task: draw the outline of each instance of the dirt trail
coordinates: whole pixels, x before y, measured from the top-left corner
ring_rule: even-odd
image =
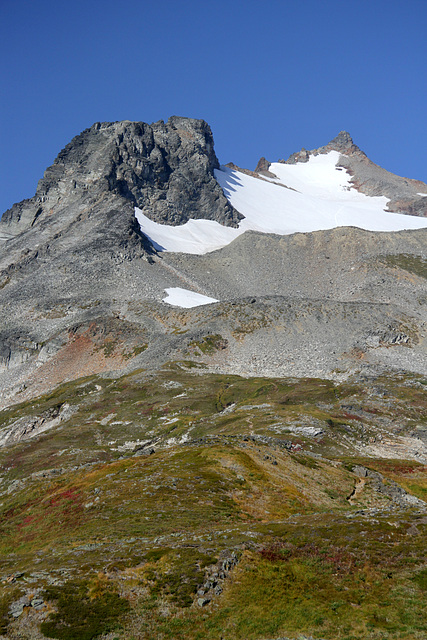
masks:
[[[355,503],[359,498],[364,489],[366,483],[366,479],[362,478],[361,478],[356,481],[356,482],[355,486],[351,495],[347,498],[349,502],[351,505]]]

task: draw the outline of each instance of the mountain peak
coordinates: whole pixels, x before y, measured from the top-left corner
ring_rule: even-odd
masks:
[[[328,144],[309,151],[303,148],[298,152],[293,153],[286,161],[287,164],[292,164],[309,161],[310,156],[327,153],[331,151],[336,151],[344,155],[356,155],[360,157],[366,158],[365,153],[356,145],[355,145],[351,136],[346,130],[341,130],[338,135],[331,140]]]
[[[329,145],[339,147],[345,149],[352,146],[354,144],[353,141],[352,137],[350,135],[348,131],[342,130],[344,131],[340,131],[338,135],[329,142]]]
[[[33,198],[16,204],[2,216],[0,230],[4,234],[14,235],[44,221],[49,221],[65,212],[68,222],[64,218],[64,224],[68,224],[82,209],[93,208],[106,197],[119,212],[124,206],[133,212],[135,206],[140,207],[151,219],[172,224],[182,224],[191,218],[215,219],[226,225],[236,226],[240,217],[230,206],[214,177],[214,170],[220,167],[215,153],[211,129],[205,121],[173,116],[165,124],[162,120],[152,124],[128,121],[96,123],[74,138],[59,154],[52,166],[47,168]]]

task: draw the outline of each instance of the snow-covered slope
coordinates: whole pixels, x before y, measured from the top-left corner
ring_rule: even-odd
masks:
[[[394,231],[427,227],[427,218],[385,212],[387,199],[383,197],[371,197],[360,193],[351,186],[350,176],[345,169],[336,166],[340,155],[336,150],[311,157],[308,163],[292,164],[271,163],[269,171],[277,175],[276,179],[259,179],[240,172],[223,167],[221,171],[215,171],[215,176],[230,203],[245,217],[240,223],[238,229],[223,226],[216,222],[204,220],[191,220],[181,226],[161,225],[150,220],[137,208],[135,213],[142,230],[159,250],[199,254],[203,254],[225,246],[247,230],[284,235],[300,232],[309,232],[345,226],[352,226],[372,231]]]

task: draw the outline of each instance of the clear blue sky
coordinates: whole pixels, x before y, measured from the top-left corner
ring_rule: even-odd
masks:
[[[0,109],[0,213],[19,200],[32,196],[43,172],[70,139],[95,121],[136,120],[151,122],[174,115],[204,118],[212,127],[218,159],[253,169],[261,154],[274,161],[304,147],[311,149],[326,143],[344,128],[373,161],[396,173],[427,181],[427,0],[268,0],[236,0],[205,2],[198,0],[121,0],[74,0],[68,3],[49,0],[0,0],[1,94]]]

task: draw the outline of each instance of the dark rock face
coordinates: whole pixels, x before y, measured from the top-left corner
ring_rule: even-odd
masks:
[[[145,215],[156,221],[174,225],[182,224],[191,218],[212,219],[226,225],[236,226],[240,217],[227,201],[214,177],[213,170],[220,167],[214,151],[212,132],[204,121],[171,116],[167,123],[160,121],[151,125],[140,122],[97,123],[77,136],[60,152],[53,165],[47,169],[39,183],[34,197],[16,204],[3,215],[0,224],[0,235],[15,235],[66,209],[72,214],[105,200],[114,202],[114,210],[126,204],[139,207]]]
[[[274,175],[269,170],[270,165],[271,163],[267,161],[265,157],[261,157],[257,164],[256,168],[255,169],[255,173],[263,175],[270,177]]]
[[[0,373],[20,370],[40,356],[42,344],[49,344],[48,358],[64,345],[58,339],[70,325],[92,319],[98,312],[108,318],[117,316],[128,303],[152,297],[161,299],[165,287],[179,279],[168,273],[167,277],[151,266],[155,252],[147,238],[142,234],[134,213],[135,206],[140,207],[146,215],[160,222],[179,224],[191,218],[205,218],[236,226],[239,216],[228,203],[212,172],[219,164],[214,151],[211,129],[204,121],[173,117],[167,123],[159,122],[152,125],[128,122],[95,124],[72,140],[61,152],[39,182],[35,196],[13,206],[0,220],[0,292],[2,311],[0,331]],[[13,384],[21,379],[18,371]]]
[[[2,322],[0,328],[0,372],[18,368],[40,352],[39,334],[50,340],[69,323],[63,321],[69,314],[76,323],[102,305],[107,318],[130,300],[144,299],[153,295],[159,299],[172,278],[162,276],[155,287],[157,270],[146,272],[155,252],[147,238],[142,234],[134,213],[135,205],[152,219],[170,224],[181,224],[192,218],[212,219],[230,225],[236,225],[240,215],[229,205],[212,172],[219,164],[214,152],[211,129],[204,121],[173,117],[167,123],[159,122],[152,125],[128,122],[95,124],[72,140],[61,152],[39,182],[35,196],[13,206],[0,221],[0,293],[2,308]],[[44,321],[34,324],[34,309],[39,309]]]
[[[354,143],[350,135],[347,131],[342,131],[326,145],[325,149],[330,150],[335,150],[347,154],[355,154],[366,157],[363,151],[360,150]]]

